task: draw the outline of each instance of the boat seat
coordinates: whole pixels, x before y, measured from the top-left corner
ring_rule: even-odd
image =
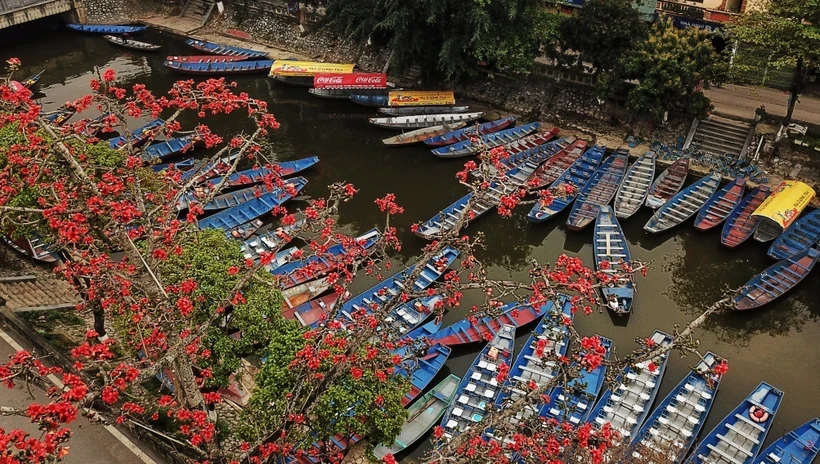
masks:
[[[726,423],[725,425],[728,429],[733,431],[756,444],[760,444],[758,438],[752,435],[736,426],[732,423]]]
[[[744,461],[739,461],[734,457],[716,447],[710,443],[708,443],[707,448],[714,453],[718,454],[720,456],[724,459],[728,460],[731,464],[744,464]],[[700,455],[699,456],[703,462],[709,462],[706,456]]]
[[[716,434],[717,438],[728,445],[746,455],[749,457],[753,457],[753,455],[749,450],[732,440],[728,438],[721,434]]]
[[[745,414],[735,414],[735,417],[740,420],[752,426],[762,432],[765,432],[765,428],[760,425],[744,415]]]

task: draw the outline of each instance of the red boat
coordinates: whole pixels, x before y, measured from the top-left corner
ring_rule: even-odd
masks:
[[[746,179],[742,177],[738,177],[737,179],[729,184],[714,195],[704,206],[697,215],[695,222],[695,228],[702,231],[708,230],[722,223],[731,213],[744,197]]]
[[[756,230],[761,220],[760,217],[752,216],[752,214],[763,202],[769,195],[770,191],[769,187],[765,185],[760,185],[743,199],[741,202],[730,215],[725,224],[722,233],[721,242],[725,247],[733,248],[746,241]]]
[[[536,190],[548,187],[582,156],[587,145],[587,142],[583,140],[576,140],[573,144],[549,159],[534,172],[531,178],[530,189]]]
[[[329,295],[311,300],[295,308],[284,307],[282,313],[283,317],[290,320],[297,320],[305,327],[314,325],[329,315],[333,309],[339,297],[339,292],[335,292]],[[346,292],[345,299],[351,296],[349,292]]]
[[[245,60],[247,57],[239,56],[230,56],[208,55],[191,55],[187,56],[167,56],[165,61],[171,61],[187,63],[219,63],[239,61]]]
[[[515,327],[520,327],[532,322],[541,317],[555,305],[550,301],[536,308],[531,305],[524,306],[517,302],[509,303],[502,307],[503,311],[498,317],[486,316],[478,318],[470,317],[461,320],[439,331],[432,336],[431,343],[440,343],[449,347],[491,340],[503,325],[511,325]]]
[[[740,310],[747,310],[760,307],[773,301],[800,283],[811,271],[820,257],[820,251],[815,248],[809,248],[808,250],[778,262],[757,275],[744,285],[734,299],[735,309]]]

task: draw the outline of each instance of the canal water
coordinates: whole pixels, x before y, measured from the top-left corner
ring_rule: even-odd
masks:
[[[382,224],[383,218],[371,202],[389,192],[395,193],[406,212],[394,221],[404,246],[396,258],[397,264],[410,264],[425,243],[408,231],[411,223],[427,219],[465,193],[454,177],[464,160],[440,160],[421,147],[385,148],[380,140],[395,133],[369,125],[366,117],[375,115],[373,110],[344,101],[317,99],[304,89],[279,85],[264,76],[236,78],[240,90],[267,101],[282,127],[269,136],[275,160],[289,160],[317,154],[320,159],[318,166],[303,175],[310,181],[304,192],[311,197],[324,197],[328,183],[343,181],[353,183],[361,193],[343,208],[339,221],[344,231],[355,235]],[[785,398],[766,444],[820,413],[820,303],[818,299],[820,271],[816,271],[784,299],[755,312],[740,313],[727,311],[708,320],[696,333],[703,352],[710,350],[728,359],[730,365],[703,433],[708,432],[762,380],[785,390]],[[651,213],[645,208],[623,224],[634,258],[653,263],[648,278],[639,278],[633,315],[621,319],[607,313],[576,317],[577,327],[582,334],[599,334],[614,340],[616,353],[623,354],[635,347],[634,338],[649,336],[654,330],[673,331],[675,325],[684,325],[730,289],[737,288],[772,263],[766,255],[766,245],[751,241],[732,251],[721,247],[719,230],[700,233],[689,223],[656,237],[641,230]],[[0,32],[0,58],[19,57],[24,63],[19,79],[44,69],[40,98],[46,110],[56,109],[63,102],[84,95],[95,69],[113,68],[126,84],[141,82],[157,93],[165,93],[180,76],[161,65],[165,55],[197,53],[176,36],[150,31],[140,37],[164,47],[158,54],[146,54],[117,48],[100,37],[73,33],[54,23],[39,23]],[[518,210],[510,220],[491,213],[468,227],[466,233],[485,232],[488,247],[477,254],[491,268],[491,277],[527,279],[527,259],[551,262],[561,253],[580,257],[592,265],[592,231],[570,232],[565,227],[566,214],[541,225],[528,224],[525,209]],[[692,358],[672,357],[660,390],[661,399],[681,380],[696,361]],[[480,348],[455,351],[442,374],[463,375]],[[241,117],[208,118],[211,128],[224,135],[253,128]],[[476,296],[470,295],[461,310],[447,314],[445,325],[460,319]],[[366,290],[374,281],[361,278],[355,282],[354,290]],[[426,441],[410,450],[409,455],[420,456],[428,446]],[[191,129],[197,120],[191,115],[182,118],[183,129]],[[519,331],[519,347],[532,328]]]

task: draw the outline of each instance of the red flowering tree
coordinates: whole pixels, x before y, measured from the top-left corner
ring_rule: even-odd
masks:
[[[223,80],[179,81],[166,95],[156,96],[142,85],[123,88],[110,69],[91,82],[92,93],[66,104],[65,111],[81,113],[76,123],[44,114],[29,92],[4,79],[0,84],[0,224],[7,233],[19,238],[37,232],[63,255],[56,272],[76,286],[84,300],[77,311],[94,313],[95,323],[85,342],[71,352],[76,361],[69,371],[47,367],[28,353],[19,353],[0,369],[0,376],[8,385],[56,373],[67,388],[50,390],[51,403],[3,413],[26,415],[45,432],[37,439],[18,431],[0,430],[0,455],[9,462],[43,462],[64,456],[72,422],[82,407],[93,417],[157,424],[188,442],[187,457],[203,462],[264,461],[273,457],[310,455],[333,462],[341,461],[346,446],[367,435],[372,444],[393,442],[407,416],[401,401],[410,383],[396,372],[408,371],[428,349],[427,339],[408,340],[388,320],[397,309],[418,299],[439,297],[424,310],[436,317],[460,305],[466,292],[482,292],[483,303],[471,308],[469,317],[497,316],[505,299],[532,306],[561,305],[561,294],[569,294],[572,310],[590,314],[598,303],[597,287],[646,271],[646,263],[620,263],[614,273],[594,272],[577,259],[561,256],[553,264],[532,263],[528,281],[490,279],[474,249],[487,245],[482,235],[462,236],[460,231],[472,217],[464,213],[451,228],[432,235],[415,267],[401,275],[403,283],[415,283],[429,267],[444,277],[431,285],[401,285],[398,292],[379,291],[364,307],[346,307],[347,287],[359,273],[383,278],[396,272],[387,257],[399,248],[394,219],[403,212],[393,194],[374,201],[386,218],[382,232],[372,246],[338,232],[334,218],[357,190],[351,185],[332,184],[328,198],[313,201],[296,214],[281,206],[270,211],[281,221],[264,250],[251,253],[221,230],[199,228],[207,205],[228,186],[226,179],[244,162],[269,167],[257,192],[294,196],[296,188],[262,157],[259,140],[279,125],[264,102],[251,98]],[[488,412],[483,423],[513,443],[482,439],[480,428],[445,441],[438,430],[430,462],[502,462],[513,452],[538,462],[551,462],[572,445],[599,459],[619,437],[608,429],[571,428],[553,423],[537,428],[510,425],[509,418],[544,402],[544,392],[552,386],[568,384],[584,370],[606,364],[613,376],[626,366],[652,360],[673,347],[692,351],[691,327],[679,333],[675,344],[660,349],[647,343],[630,355],[605,361],[597,338],[583,337],[572,328],[571,320],[559,318],[576,347],[561,359],[542,346],[536,355],[560,367],[551,383],[515,386],[527,392],[502,410]],[[139,143],[181,132],[178,116],[186,110],[206,116],[237,113],[247,116],[252,132],[232,135],[227,142],[202,123],[196,128],[197,138],[214,153],[189,176],[172,167],[158,174],[145,167],[146,156]],[[488,200],[492,184],[505,185],[498,212],[506,216],[523,198],[523,184],[508,185],[504,150],[490,150],[466,165],[458,179],[474,191],[469,206]],[[334,292],[320,305],[324,317],[305,327],[296,321],[299,308],[288,299],[290,283],[317,281]],[[255,384],[243,412],[241,430],[221,432],[215,427],[217,414],[231,414],[223,396],[245,378]],[[309,243],[290,257],[301,264],[295,272],[278,276],[268,273],[282,247],[297,237]],[[140,135],[129,131],[126,119],[166,116],[153,131]],[[157,375],[165,385],[159,395],[131,395]],[[440,258],[447,247],[461,256],[457,268]],[[115,145],[97,140],[114,130],[127,137]],[[82,119],[82,113],[93,105],[105,115],[95,120]],[[257,227],[245,225],[228,233],[243,236]],[[506,380],[510,365],[500,367],[499,382]],[[334,244],[342,244],[343,253],[329,251]],[[12,71],[20,62],[8,60]],[[219,174],[220,182],[206,182]]]

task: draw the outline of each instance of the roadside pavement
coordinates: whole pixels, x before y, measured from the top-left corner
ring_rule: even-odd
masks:
[[[69,453],[61,462],[68,464],[155,464],[164,462],[160,458],[153,455],[150,449],[141,449],[118,429],[110,425],[91,424],[88,420],[80,416],[68,426],[74,434],[67,444],[70,448]],[[12,389],[0,385],[0,406],[23,408],[34,402],[46,405],[49,400],[45,393],[35,386],[31,386],[31,393],[24,383],[19,383]],[[27,418],[15,416],[0,416],[0,428],[8,430],[16,428],[28,431],[34,436],[39,436],[39,431]],[[0,326],[0,358],[5,362],[9,356],[20,349],[18,342],[9,335],[9,330],[4,326]]]
[[[789,92],[765,87],[743,86],[727,84],[720,88],[712,88],[703,92],[713,102],[715,114],[747,120],[752,120],[755,115],[755,109],[761,105],[765,105],[766,112],[770,115],[785,117]],[[808,94],[804,94],[797,103],[793,116],[794,121],[820,126],[820,97]]]

